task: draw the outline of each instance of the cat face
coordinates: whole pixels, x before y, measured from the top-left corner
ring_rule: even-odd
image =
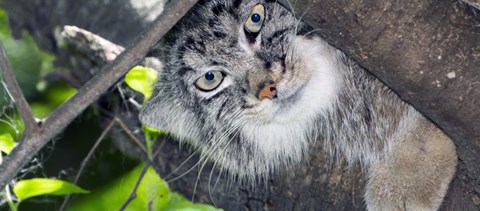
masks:
[[[253,178],[258,175],[265,176],[280,165],[298,161],[307,150],[309,142],[315,139],[318,118],[333,108],[338,88],[338,72],[333,57],[337,52],[320,39],[301,35],[301,31],[305,28],[290,12],[277,3],[270,1],[215,0],[205,1],[195,8],[193,12],[184,18],[168,39],[162,53],[165,66],[156,85],[153,97],[140,111],[140,121],[148,126],[165,130],[181,141],[187,143],[200,153],[203,159],[212,161],[222,168],[242,178]]]

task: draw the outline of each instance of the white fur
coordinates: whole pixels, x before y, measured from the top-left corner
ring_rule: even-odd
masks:
[[[311,131],[316,131],[315,126],[315,119],[324,112],[330,111],[333,107],[336,99],[340,78],[335,61],[337,60],[335,51],[325,43],[318,39],[308,39],[300,36],[296,36],[292,43],[290,54],[295,55],[295,60],[302,64],[306,64],[303,70],[294,69],[295,72],[299,71],[303,74],[311,75],[308,80],[303,82],[293,93],[284,86],[288,81],[279,81],[277,87],[279,98],[274,100],[264,99],[257,107],[246,111],[248,117],[252,118],[253,124],[248,124],[241,128],[244,140],[255,146],[257,151],[263,153],[267,160],[276,161],[283,160],[299,161],[306,152],[309,141],[309,135],[311,135]],[[287,100],[292,97],[296,99],[291,100]],[[283,102],[282,99],[288,99]]]

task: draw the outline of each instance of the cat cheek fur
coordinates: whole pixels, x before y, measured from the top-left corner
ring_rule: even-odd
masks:
[[[180,140],[188,139],[195,140],[200,138],[200,133],[197,128],[198,123],[192,113],[187,112],[179,102],[178,106],[172,106],[172,102],[174,102],[177,100],[172,98],[168,99],[168,95],[163,95],[159,94],[155,96],[145,104],[139,114],[139,118],[143,125],[153,128],[159,129],[167,131]]]

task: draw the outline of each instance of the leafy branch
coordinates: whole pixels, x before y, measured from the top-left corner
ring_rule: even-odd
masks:
[[[166,33],[198,0],[187,0],[185,1],[172,1],[166,5],[165,10],[157,19],[149,30],[138,38],[131,47],[121,54],[114,60],[103,67],[99,73],[78,90],[77,94],[57,109],[49,116],[45,119],[40,121],[35,120],[25,100],[21,91],[15,90],[14,85],[16,81],[13,75],[9,75],[8,61],[6,57],[0,60],[2,73],[7,84],[7,88],[18,109],[25,124],[28,125],[20,142],[6,158],[0,167],[0,189],[2,189],[12,180],[22,167],[26,165],[39,150],[66,127],[69,123],[85,109],[99,98],[104,93],[130,69],[136,64],[142,60],[152,46],[154,46]],[[3,47],[0,46],[0,51],[4,52]]]

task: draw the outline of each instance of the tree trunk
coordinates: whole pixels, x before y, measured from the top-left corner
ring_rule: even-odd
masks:
[[[480,17],[473,8],[459,1],[448,0],[436,1],[389,1],[385,0],[375,1],[357,0],[349,1],[305,0],[294,3],[294,11],[320,35],[329,42],[342,50],[398,93],[403,99],[411,104],[445,131],[455,141],[459,158],[458,175],[448,199],[454,208],[458,210],[480,209],[480,144],[480,57]],[[287,1],[283,0],[283,5],[289,5]]]

